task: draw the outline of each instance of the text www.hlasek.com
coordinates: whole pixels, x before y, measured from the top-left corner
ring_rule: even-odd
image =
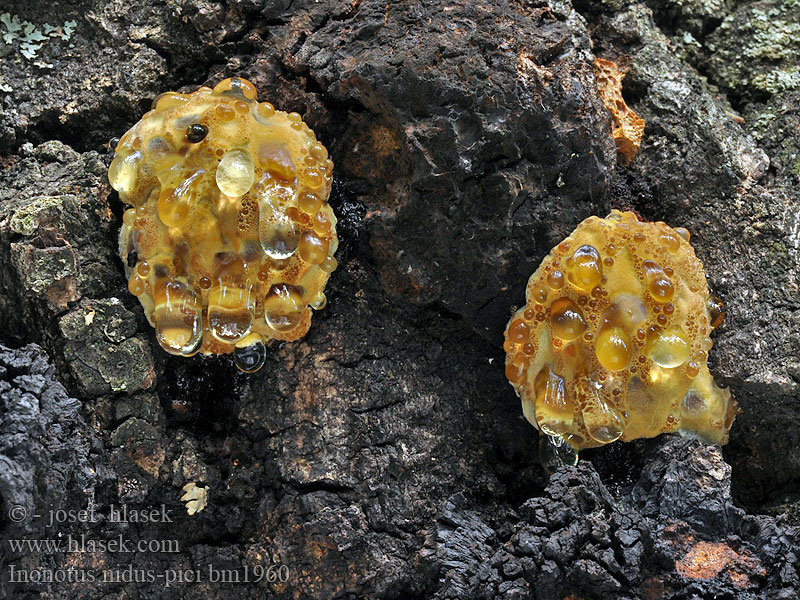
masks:
[[[8,543],[12,551],[18,553],[56,554],[64,552],[75,553],[94,553],[99,552],[106,553],[180,553],[179,542],[175,539],[144,539],[135,541],[123,538],[122,534],[116,538],[108,540],[101,540],[89,538],[82,534],[77,538],[70,535],[60,539],[9,539]]]

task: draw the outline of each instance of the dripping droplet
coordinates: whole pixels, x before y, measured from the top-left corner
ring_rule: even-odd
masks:
[[[176,280],[168,281],[161,280],[156,287],[154,298],[155,306],[153,315],[157,340],[164,350],[171,354],[189,356],[195,353],[199,350],[202,340],[202,309],[195,293],[184,283]]]
[[[575,466],[578,461],[578,452],[568,443],[564,443],[563,439],[548,435],[541,435],[539,441],[539,451],[540,461],[543,467],[550,475],[560,468],[566,466]]]
[[[266,348],[264,343],[260,340],[250,345],[242,347],[236,347],[234,351],[234,361],[237,367],[242,371],[246,373],[252,373],[257,371],[264,365],[266,357]]]
[[[534,384],[536,396],[535,406],[537,423],[543,433],[553,436],[559,436],[564,434],[572,427],[574,415],[574,406],[566,391],[564,379],[552,371],[550,367],[546,366],[537,374]]]
[[[204,171],[202,169],[195,172],[188,177],[175,188],[167,188],[163,190],[158,199],[157,206],[157,210],[159,218],[163,223],[169,227],[180,227],[188,218],[191,207],[196,197],[196,181],[203,176]]]

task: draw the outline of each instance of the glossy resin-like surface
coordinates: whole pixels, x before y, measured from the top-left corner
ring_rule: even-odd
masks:
[[[129,290],[138,297],[162,347],[168,352],[179,355],[236,353],[236,363],[244,370],[256,370],[263,362],[265,340],[297,340],[310,329],[311,308],[320,309],[327,302],[323,291],[331,272],[336,268],[336,219],[328,203],[333,165],[326,150],[297,113],[278,112],[269,102],[257,103],[255,86],[243,79],[231,78],[189,94],[162,93],[150,111],[121,138],[109,170],[109,181],[122,200],[133,207],[125,211],[119,250],[129,269]]]
[[[566,440],[575,450],[676,431],[694,434],[710,442],[725,444],[737,407],[728,390],[717,387],[706,364],[712,342],[709,336],[722,319],[720,303],[710,295],[702,266],[688,241],[688,231],[661,223],[642,222],[633,214],[614,210],[607,218],[589,217],[546,257],[529,281],[526,292],[527,304],[512,317],[505,331],[506,375],[521,398],[525,417],[559,444]]]

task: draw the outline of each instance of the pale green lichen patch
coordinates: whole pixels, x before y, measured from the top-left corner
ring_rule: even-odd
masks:
[[[28,60],[34,60],[45,43],[52,39],[59,39],[65,41],[69,41],[78,23],[73,20],[67,21],[62,25],[53,25],[46,23],[39,25],[20,19],[17,15],[3,12],[0,16],[0,39],[5,46],[12,49],[17,47],[20,54]],[[40,62],[34,62],[40,67],[50,67],[51,65]],[[11,91],[6,89],[7,85],[3,85],[3,91]]]

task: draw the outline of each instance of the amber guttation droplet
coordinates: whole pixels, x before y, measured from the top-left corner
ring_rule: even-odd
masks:
[[[327,257],[328,247],[328,243],[310,231],[305,231],[301,237],[299,242],[298,251],[299,256],[306,262],[310,264],[321,264]]]
[[[310,215],[316,215],[322,205],[321,200],[317,195],[311,192],[304,192],[298,195],[298,206],[301,210]]]
[[[214,94],[229,96],[233,98],[242,98],[248,101],[252,101],[256,99],[257,93],[255,86],[248,80],[238,77],[232,77],[220,81],[213,89]]]
[[[325,236],[330,228],[330,221],[326,213],[320,211],[315,215],[313,223],[313,227],[315,232],[320,236]]]
[[[564,277],[562,272],[558,270],[553,270],[548,274],[547,278],[547,282],[550,287],[554,289],[561,289],[564,284]]]
[[[146,287],[144,281],[135,274],[130,277],[128,284],[128,288],[130,293],[135,296],[138,296],[142,294],[146,291]]]
[[[310,155],[314,157],[317,161],[321,162],[326,161],[328,157],[328,153],[326,148],[321,144],[317,143],[313,143],[309,148]]]
[[[256,116],[261,118],[263,122],[271,118],[275,115],[275,111],[274,107],[271,103],[267,102],[259,103],[256,112]]]
[[[132,192],[136,185],[139,171],[139,165],[141,161],[141,153],[137,151],[126,155],[117,154],[111,164],[108,173],[109,181],[112,187],[121,194],[128,194]]]
[[[235,111],[230,105],[226,104],[220,104],[214,109],[215,116],[224,122],[228,122],[235,118]]]
[[[714,329],[721,325],[724,319],[725,314],[723,304],[721,300],[715,296],[709,296],[708,305],[709,319],[711,328]]]
[[[320,263],[319,267],[322,271],[327,273],[331,273],[337,268],[338,264],[337,260],[329,255]]]
[[[698,363],[694,361],[689,361],[686,366],[686,373],[688,377],[693,378],[697,376],[699,372],[699,367]]]
[[[628,334],[620,327],[612,327],[605,327],[598,335],[595,345],[595,349],[598,360],[603,367],[609,370],[616,371],[624,369],[629,363],[632,351],[631,343]]]
[[[528,326],[523,319],[516,319],[511,322],[508,331],[508,338],[516,343],[523,343],[528,338]]]
[[[576,250],[567,265],[567,277],[570,282],[578,288],[588,292],[602,280],[602,269],[600,257],[598,252],[592,245],[583,245]]]
[[[645,260],[642,265],[645,274],[650,295],[656,302],[663,303],[671,301],[675,292],[675,288],[661,267],[655,262],[651,260]]]
[[[636,295],[627,293],[617,293],[614,297],[614,302],[605,312],[604,317],[607,322],[625,329],[631,331],[647,319],[647,308],[640,297]],[[643,330],[640,337],[644,337]]]
[[[247,150],[241,149],[234,149],[227,152],[222,158],[217,168],[216,175],[217,186],[226,196],[238,197],[247,193],[253,185],[255,174],[253,159]]]
[[[672,254],[678,251],[680,247],[680,241],[677,236],[671,233],[665,233],[660,236],[660,240],[667,248]]]
[[[676,326],[666,330],[658,334],[650,341],[647,353],[653,362],[660,366],[667,368],[673,368],[682,365],[689,359],[690,353],[690,348],[686,334],[682,328]]]
[[[529,365],[529,359],[523,354],[518,352],[511,361],[507,363],[505,372],[508,380],[512,383],[520,383],[525,377],[526,372]]]
[[[686,242],[690,242],[690,233],[686,228],[680,227],[676,227],[678,228],[674,228],[674,231],[683,238]]]
[[[564,340],[571,341],[581,336],[587,330],[587,325],[579,308],[571,299],[564,297],[553,302],[551,306],[551,324],[555,335]]]
[[[312,298],[309,304],[314,310],[320,310],[324,308],[327,304],[327,299],[324,293],[320,292]]]

